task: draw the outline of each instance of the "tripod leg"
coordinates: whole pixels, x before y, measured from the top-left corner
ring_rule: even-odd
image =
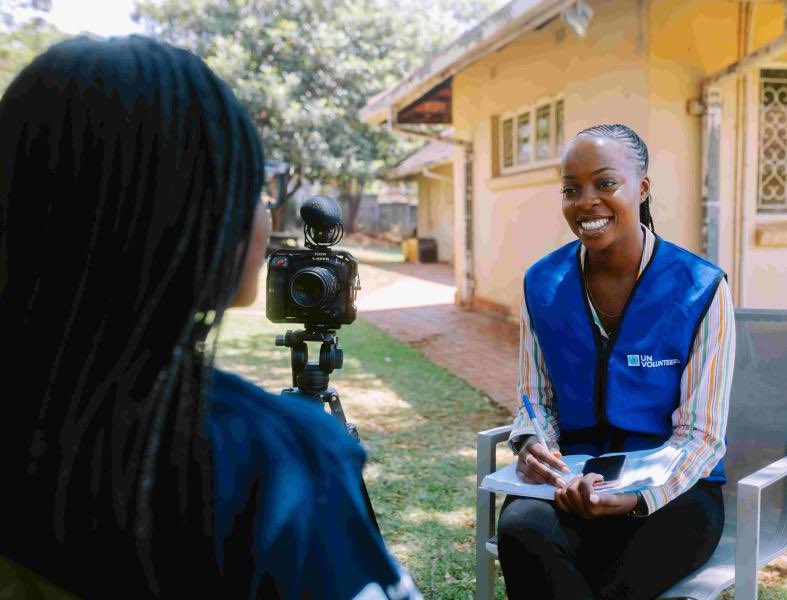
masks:
[[[361,481],[361,489],[367,510],[371,520],[377,529],[378,533],[381,533],[380,528],[375,515],[373,507],[371,503],[365,483],[363,479]]]
[[[357,428],[353,423],[347,423],[338,394],[331,393],[325,400],[329,403],[331,414],[344,425],[349,434],[360,443],[360,437],[358,433]],[[378,532],[380,532],[379,526],[365,483],[362,478],[361,483],[361,490],[368,513]]]
[[[326,398],[332,415],[347,427],[347,422],[338,394],[332,393]],[[356,430],[353,434],[348,427],[348,431],[355,439],[359,440],[358,435]]]
[[[378,532],[380,532],[380,530],[368,492],[363,478],[361,481],[361,490],[368,513]],[[353,423],[345,423],[345,426],[349,434],[360,443],[360,437],[358,433],[357,428]]]

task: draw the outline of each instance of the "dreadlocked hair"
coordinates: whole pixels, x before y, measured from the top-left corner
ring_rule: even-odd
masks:
[[[649,156],[646,144],[635,131],[623,124],[600,124],[581,130],[576,137],[582,136],[599,137],[612,139],[618,142],[624,147],[627,154],[637,167],[639,176],[644,177],[647,173],[649,162]],[[655,233],[654,223],[650,211],[651,196],[649,192],[647,197],[640,205],[640,222]]]
[[[104,584],[113,581],[131,597],[207,595],[219,576],[211,536],[213,525],[212,456],[205,430],[213,352],[204,342],[230,302],[240,276],[263,179],[263,152],[255,126],[229,88],[194,54],[148,38],[135,36],[105,40],[77,37],[52,47],[26,67],[7,89],[0,102],[0,364],[2,384],[16,380],[24,391],[15,397],[6,390],[0,412],[0,444],[6,493],[0,495],[0,552],[79,596],[112,597]]]

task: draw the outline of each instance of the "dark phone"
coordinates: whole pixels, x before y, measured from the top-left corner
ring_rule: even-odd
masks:
[[[625,455],[614,455],[612,456],[606,456],[598,457],[587,460],[583,468],[583,474],[594,473],[602,475],[606,484],[618,480],[622,472],[626,457]]]

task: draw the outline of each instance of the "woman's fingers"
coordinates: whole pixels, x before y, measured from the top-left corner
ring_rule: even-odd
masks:
[[[556,491],[556,503],[562,510],[584,516],[584,506],[579,489],[580,479],[575,479],[563,488]]]
[[[547,483],[547,480],[538,472],[533,469],[530,463],[535,461],[529,453],[523,449],[518,456],[518,462],[516,470],[520,477],[527,483]]]
[[[528,483],[548,483],[561,488],[565,483],[558,473],[556,473],[529,452],[529,448],[525,447],[520,452],[518,457],[517,472],[524,481]]]
[[[531,471],[535,473],[546,482],[556,486],[557,487],[563,487],[565,482],[560,475],[538,459],[535,455],[532,454],[525,460]]]
[[[542,463],[547,465],[555,470],[566,473],[569,473],[570,471],[564,462],[559,457],[561,456],[559,450],[552,450],[545,448],[541,442],[536,441],[527,445],[530,453]]]
[[[584,501],[590,504],[597,504],[599,501],[599,494],[594,488],[594,483],[601,482],[605,479],[600,474],[590,473],[582,477],[578,482],[578,486],[582,497]]]
[[[636,500],[634,494],[601,495],[594,486],[604,478],[594,472],[572,481],[564,488],[556,490],[555,497],[555,504],[558,509],[575,514],[587,519],[623,514],[629,510]]]

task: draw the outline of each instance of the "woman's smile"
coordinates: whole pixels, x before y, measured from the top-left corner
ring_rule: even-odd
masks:
[[[581,235],[584,237],[598,237],[604,233],[614,221],[614,217],[610,216],[595,216],[591,217],[581,218],[577,220],[577,226]]]

